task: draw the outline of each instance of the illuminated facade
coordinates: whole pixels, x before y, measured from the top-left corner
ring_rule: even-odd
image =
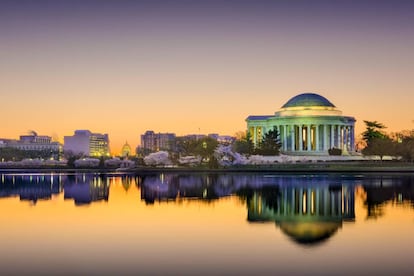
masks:
[[[354,187],[345,185],[339,186],[326,185],[322,182],[314,185],[291,185],[270,187],[261,191],[255,191],[248,202],[248,220],[251,222],[259,222],[274,221],[280,228],[283,232],[299,243],[308,244],[314,244],[325,240],[332,236],[341,227],[343,222],[353,222],[355,218],[355,202]]]
[[[64,152],[71,152],[74,154],[81,154],[89,156],[97,156],[95,157],[104,156],[110,156],[109,143],[109,139],[108,134],[93,133],[88,130],[76,130],[73,136],[64,136]]]
[[[0,139],[0,147],[8,147],[26,151],[48,151],[56,153],[60,153],[62,150],[62,145],[58,142],[53,142],[51,136],[39,135],[34,131],[32,131],[27,135],[21,135],[19,140],[9,139]]]
[[[122,157],[126,157],[130,156],[131,152],[131,148],[129,144],[128,143],[127,141],[123,146],[121,151],[121,155]]]
[[[154,152],[162,150],[172,150],[173,148],[176,136],[174,133],[156,133],[153,131],[146,131],[145,134],[141,135],[141,148],[145,151]]]
[[[355,117],[343,116],[341,111],[336,108],[329,100],[320,95],[312,93],[304,93],[291,98],[282,108],[273,115],[255,116],[250,116],[246,119],[248,131],[255,145],[259,145],[265,133],[272,129],[276,128],[280,134],[281,152],[285,154],[310,155],[328,155],[328,150],[334,148],[342,150],[342,154],[348,154],[355,151],[355,135],[354,133]]]

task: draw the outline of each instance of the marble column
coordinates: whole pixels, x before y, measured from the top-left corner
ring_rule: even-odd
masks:
[[[327,126],[325,123],[323,126],[323,150],[326,151],[328,150],[327,139]]]
[[[303,140],[302,125],[300,125],[298,126],[299,130],[299,146],[298,144],[299,148],[299,151],[302,151],[303,149]]]
[[[295,150],[295,127],[294,125],[290,125],[291,141],[291,151],[294,152]]]
[[[290,214],[294,215],[295,213],[295,206],[296,208],[295,201],[295,189],[292,189],[291,192],[292,192],[291,197],[291,205]]]
[[[307,142],[306,140],[307,144],[307,151],[310,151],[311,149],[311,126],[309,125],[307,125]]]
[[[253,133],[253,138],[252,136],[254,143],[254,144],[256,147],[258,143],[257,142],[257,127],[256,126],[252,129],[254,130]]]
[[[330,125],[330,134],[331,132],[330,140],[331,140],[330,144],[330,148],[334,148],[335,147],[334,142],[334,125]]]
[[[351,151],[355,151],[355,143],[354,138],[355,140],[354,133],[354,128],[352,125],[350,128],[350,140],[351,146],[350,144],[351,150]]]
[[[315,151],[319,151],[320,150],[319,141],[319,125],[316,125],[315,128]]]
[[[311,207],[312,201],[312,191],[309,187],[306,192],[306,204],[307,202],[306,213],[307,215],[311,215],[312,205]]]
[[[319,215],[319,211],[320,205],[319,207],[320,196],[320,192],[318,188],[316,188],[315,191],[315,215]]]
[[[342,126],[338,125],[338,145],[340,149],[343,149],[343,145],[342,132]]]

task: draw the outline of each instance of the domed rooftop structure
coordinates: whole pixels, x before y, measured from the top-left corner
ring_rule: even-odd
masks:
[[[336,108],[336,106],[323,96],[313,93],[303,93],[293,97],[288,101],[277,111],[272,115],[255,115],[246,117],[247,128],[255,146],[259,146],[266,133],[273,129],[277,129],[280,136],[281,147],[280,151],[285,154],[300,155],[329,155],[332,148],[341,149],[341,155],[349,155],[355,153],[355,118],[350,116],[343,116],[342,111]]]
[[[131,151],[131,148],[127,141],[126,142],[123,146],[121,152],[122,157],[126,157],[130,155]]]
[[[301,244],[311,245],[315,245],[327,240],[341,227],[341,222],[281,222],[279,225],[282,231],[295,241]]]
[[[292,98],[286,103],[281,107],[283,108],[298,107],[312,107],[316,106],[325,107],[336,107],[329,100],[322,96],[318,94],[312,93],[304,93],[296,96]]]

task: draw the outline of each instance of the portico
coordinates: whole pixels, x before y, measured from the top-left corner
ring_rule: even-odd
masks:
[[[259,145],[264,134],[275,127],[280,133],[281,151],[286,154],[301,154],[308,155],[310,154],[327,155],[330,148],[342,149],[342,154],[346,154],[355,151],[354,130],[355,119],[352,117],[342,116],[342,112],[337,109],[334,105],[325,98],[317,94],[309,93],[305,93],[296,96],[291,99],[278,111],[274,115],[262,116],[249,116],[246,120],[249,133],[255,145]]]

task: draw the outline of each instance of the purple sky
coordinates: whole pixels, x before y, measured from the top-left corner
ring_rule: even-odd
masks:
[[[9,103],[1,108],[0,115],[4,120],[0,137],[15,137],[29,129],[34,129],[43,134],[56,134],[61,138],[77,129],[87,128],[97,132],[108,132],[117,148],[127,139],[132,146],[139,142],[139,135],[149,129],[179,133],[212,132],[231,134],[245,128],[244,119],[249,115],[272,114],[290,98],[302,92],[316,92],[326,97],[347,115],[357,117],[357,130],[363,131],[362,120],[380,120],[393,131],[414,127],[412,105],[414,101],[413,81],[414,63],[414,1],[0,1],[0,102]]]

